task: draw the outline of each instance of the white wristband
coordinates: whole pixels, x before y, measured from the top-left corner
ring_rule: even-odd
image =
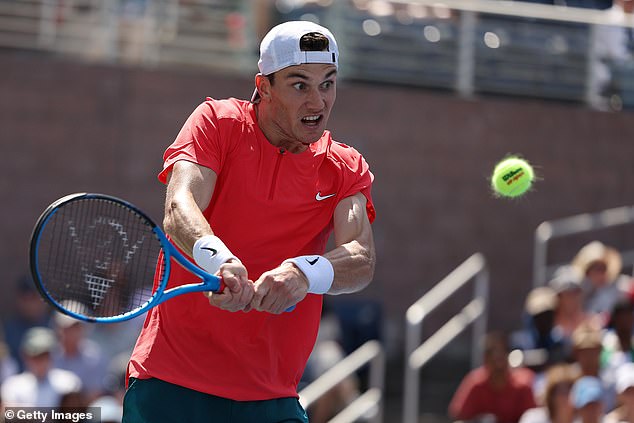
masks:
[[[322,256],[318,255],[309,255],[305,256],[300,256],[286,260],[281,264],[288,263],[292,263],[300,269],[307,278],[309,285],[308,293],[319,294],[323,294],[327,293],[332,285],[334,278],[334,270],[332,265],[329,260]]]
[[[193,248],[193,257],[196,263],[204,270],[211,274],[217,273],[221,265],[232,259],[239,261],[231,252],[225,244],[216,235],[207,235],[197,240]]]

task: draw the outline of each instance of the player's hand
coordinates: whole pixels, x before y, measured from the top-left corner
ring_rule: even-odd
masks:
[[[278,314],[285,312],[289,307],[293,306],[303,299],[307,293],[309,285],[306,277],[296,266],[291,263],[285,263],[279,267],[264,273],[254,283],[255,292],[250,305],[255,310]]]
[[[254,283],[248,279],[248,274],[247,270],[243,264],[237,261],[232,260],[220,266],[218,274],[223,280],[225,287],[222,293],[205,292],[210,304],[217,307],[231,312],[240,311],[249,311],[251,302],[254,295]]]

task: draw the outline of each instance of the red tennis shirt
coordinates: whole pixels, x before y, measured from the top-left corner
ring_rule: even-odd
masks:
[[[264,272],[280,265],[285,259],[301,255],[324,253],[327,240],[333,229],[333,213],[340,200],[359,192],[366,196],[368,217],[373,221],[375,215],[370,193],[373,176],[365,160],[355,149],[332,140],[328,131],[306,151],[298,154],[283,152],[269,143],[257,124],[253,104],[237,99],[217,100],[207,99],[189,117],[173,144],[165,152],[163,169],[158,178],[164,183],[174,163],[179,160],[187,160],[214,170],[218,177],[210,204],[204,213],[214,232],[246,266],[250,279],[255,280]],[[321,314],[322,295],[308,294],[293,311],[276,315],[257,311],[232,313],[211,306],[202,293],[190,293],[173,298],[149,311],[129,364],[129,375],[140,379],[153,377],[198,391],[239,401],[250,401],[297,396],[297,386],[315,341]],[[173,266],[168,287],[197,282],[197,278],[179,266]]]

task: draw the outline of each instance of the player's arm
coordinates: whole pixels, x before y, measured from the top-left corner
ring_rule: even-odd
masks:
[[[165,205],[164,229],[171,239],[182,251],[191,256],[195,242],[202,237],[208,235],[213,235],[213,231],[202,213],[208,206],[214,189],[217,177],[216,173],[212,170],[188,161],[181,160],[176,162],[168,176],[166,200]]]
[[[309,291],[317,293],[338,294],[356,292],[367,286],[373,277],[376,258],[372,230],[366,211],[367,200],[363,194],[359,193],[339,201],[334,213],[334,234],[335,248],[322,256],[304,256],[287,261],[279,267],[263,274],[255,283],[255,293],[252,303],[254,309],[276,313],[280,313],[303,299]]]
[[[205,255],[210,255],[212,250],[200,248],[199,243],[208,239],[213,239],[213,231],[202,212],[208,207],[216,184],[217,176],[213,170],[188,161],[181,160],[175,163],[168,177],[167,190],[165,205],[164,229],[174,243],[185,253],[195,258],[198,265],[209,272],[221,275],[227,288],[220,294],[205,293],[212,305],[231,311],[243,310],[251,301],[253,294],[253,285],[248,279],[246,268],[236,258],[230,258],[220,266],[214,266]],[[221,249],[214,245],[216,250]]]
[[[334,278],[332,286],[327,293],[332,295],[356,292],[366,287],[373,279],[376,257],[372,228],[366,210],[367,199],[363,194],[358,193],[353,196],[345,198],[336,207],[334,215],[334,236],[335,248],[323,255],[332,263],[334,271]]]

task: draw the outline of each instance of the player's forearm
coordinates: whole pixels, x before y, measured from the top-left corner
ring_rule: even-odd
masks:
[[[196,241],[206,235],[211,235],[212,231],[202,211],[208,206],[215,185],[216,175],[212,170],[190,162],[184,160],[175,162],[172,172],[169,174],[165,205],[164,230],[181,250],[191,256],[193,247]]]
[[[171,239],[182,251],[191,256],[194,244],[199,238],[213,233],[208,223],[202,214],[192,196],[183,193],[169,196],[166,201],[165,208],[164,229]]]
[[[360,242],[356,240],[350,242],[342,245],[330,251],[324,255],[331,263],[334,269],[334,280],[328,294],[333,295],[356,292],[361,290],[367,286],[372,280],[374,273],[376,258],[374,247],[371,239],[366,242]]]

